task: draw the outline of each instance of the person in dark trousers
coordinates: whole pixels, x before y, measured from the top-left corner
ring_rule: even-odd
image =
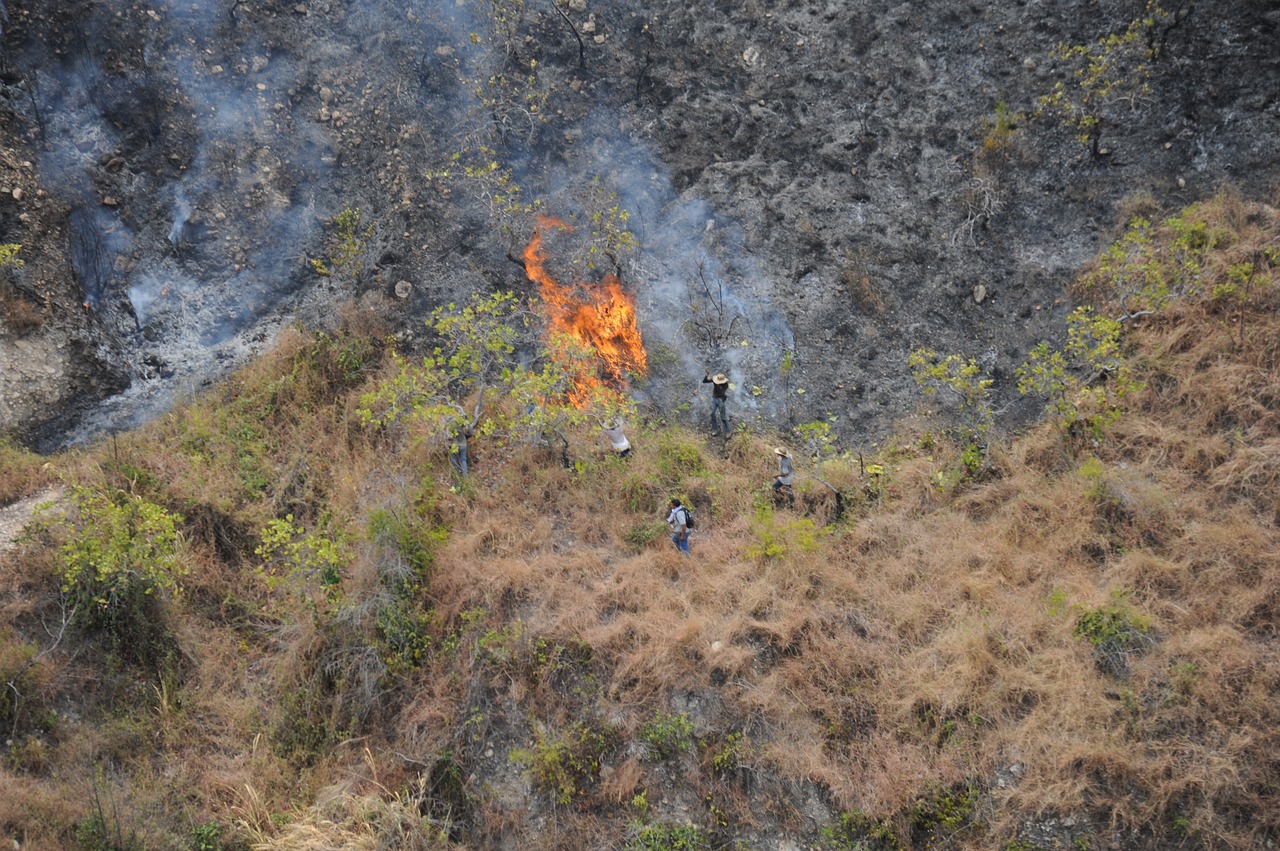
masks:
[[[778,460],[778,473],[775,477],[772,486],[776,500],[779,493],[785,497],[789,506],[794,506],[794,495],[792,489],[795,476],[793,463],[790,453],[783,447],[776,447],[774,452]]]
[[[673,497],[670,501],[671,510],[666,520],[672,530],[672,540],[677,549],[689,556],[690,551],[689,542],[688,514],[680,499]]]
[[[712,383],[711,423],[713,432],[719,433],[722,425],[725,438],[729,436],[729,427],[726,410],[727,392],[729,385],[729,379],[724,373],[717,373],[713,377],[707,369],[702,383]],[[717,415],[720,419],[717,424]]]

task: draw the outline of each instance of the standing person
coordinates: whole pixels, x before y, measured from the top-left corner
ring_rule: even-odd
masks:
[[[726,410],[727,392],[729,385],[729,379],[724,373],[718,373],[713,376],[706,370],[702,384],[713,383],[712,389],[711,422],[713,432],[719,433],[722,424],[725,438],[729,436],[729,427]],[[717,424],[717,414],[720,418]]]
[[[631,446],[624,433],[623,424],[620,419],[614,418],[601,423],[602,430],[608,438],[613,449],[619,458],[627,458],[631,451]]]
[[[789,452],[783,447],[776,447],[774,451],[778,461],[778,473],[775,477],[772,487],[776,498],[779,493],[785,494],[789,506],[794,506],[794,495],[791,487],[795,478],[793,461]]]
[[[689,556],[690,550],[689,543],[688,512],[683,506],[681,501],[677,496],[670,499],[671,509],[666,521],[672,529],[672,540],[677,549]]]

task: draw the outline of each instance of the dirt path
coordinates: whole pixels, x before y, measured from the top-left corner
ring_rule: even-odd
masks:
[[[59,487],[54,487],[0,509],[0,553],[4,553],[13,547],[23,528],[31,519],[37,505],[62,499],[64,491]]]

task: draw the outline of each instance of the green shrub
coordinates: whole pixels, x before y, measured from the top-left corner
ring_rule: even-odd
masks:
[[[625,847],[626,851],[695,851],[708,847],[707,841],[697,827],[691,824],[648,823],[632,823],[629,836]]]
[[[1073,633],[1090,643],[1094,649],[1095,661],[1102,670],[1119,675],[1123,674],[1127,667],[1127,654],[1140,649],[1151,642],[1149,634],[1151,627],[1150,619],[1134,610],[1122,593],[1116,593],[1109,604],[1093,609],[1082,610]]]
[[[632,527],[623,535],[626,541],[636,547],[638,551],[642,551],[652,542],[662,537],[667,527],[662,521],[656,521],[651,523],[641,524]]]
[[[681,483],[688,477],[703,475],[706,471],[706,465],[702,455],[701,447],[690,437],[664,433],[659,438],[655,458],[658,475],[663,483],[673,487]]]
[[[904,847],[896,832],[887,821],[877,820],[858,811],[843,812],[835,824],[824,827],[821,832],[822,847],[839,851],[898,851]]]
[[[191,851],[223,851],[222,834],[222,829],[220,824],[215,821],[202,824],[192,827],[192,834]]]
[[[601,760],[609,748],[611,738],[607,732],[589,724],[577,723],[562,732],[541,729],[535,732],[536,741],[532,748],[512,750],[511,760],[523,765],[539,791],[550,794],[557,804],[569,804],[583,784],[593,782],[599,771]]]
[[[133,830],[127,830],[121,821],[118,805],[100,769],[94,780],[90,813],[75,825],[74,834],[79,851],[143,851],[145,846]]]
[[[735,771],[741,767],[750,748],[750,742],[742,731],[738,731],[728,735],[722,743],[711,753],[711,765],[716,774],[728,774]]]
[[[405,597],[395,596],[377,606],[376,619],[379,646],[383,662],[393,675],[402,674],[419,666],[426,658],[432,646],[432,639],[429,631],[434,622],[434,614],[429,610],[424,610],[415,600]]]
[[[18,446],[8,437],[0,436],[0,506],[25,496],[41,476],[41,466],[46,463],[45,459]]]
[[[120,655],[139,662],[153,660],[164,632],[156,597],[180,592],[180,580],[188,571],[179,557],[180,540],[175,526],[182,518],[153,503],[121,491],[110,492],[84,487],[73,487],[67,500],[68,508],[60,526],[47,515],[38,522],[40,529],[62,535],[56,566],[62,590],[75,612],[74,620],[87,630],[109,635]]]
[[[49,672],[39,656],[37,646],[23,641],[6,628],[0,629],[0,732],[9,740],[11,765],[18,766],[26,761],[21,757],[24,750],[23,737],[30,732],[51,730],[56,723],[56,718],[42,699],[42,691],[47,682]]]
[[[1088,307],[1079,307],[1067,318],[1068,342],[1062,349],[1052,349],[1044,342],[1031,349],[1027,361],[1016,371],[1019,393],[1037,395],[1046,398],[1048,412],[1057,416],[1064,427],[1070,431],[1083,425],[1095,441],[1100,441],[1105,427],[1120,417],[1122,398],[1141,387],[1121,349],[1121,322],[1098,314]]]
[[[820,529],[812,519],[806,518],[793,519],[789,514],[781,516],[766,504],[759,504],[756,508],[755,516],[751,524],[751,530],[754,540],[746,549],[747,558],[766,560],[778,559],[790,553],[808,553],[816,550],[819,537],[830,532],[825,529]]]
[[[340,600],[341,569],[350,563],[349,542],[343,533],[320,529],[308,532],[294,522],[294,515],[288,514],[284,519],[272,519],[261,532],[261,544],[254,552],[265,561],[260,570],[269,589],[274,590],[283,585],[289,590],[306,598],[313,584],[319,586],[332,604]]]
[[[928,847],[969,827],[973,824],[977,809],[977,790],[970,785],[963,784],[935,791],[916,801],[911,811],[910,818],[912,833],[917,845]]]
[[[640,732],[641,737],[659,759],[671,759],[677,757],[691,745],[693,740],[693,724],[685,714],[674,714],[658,713],[653,720],[642,726]]]
[[[966,359],[958,354],[942,355],[928,348],[919,348],[909,355],[908,364],[917,383],[929,396],[943,390],[958,407],[959,423],[953,434],[961,446],[972,446],[979,451],[982,462],[972,466],[979,467],[985,462],[988,437],[994,423],[991,388],[994,382],[974,358]],[[966,468],[971,463],[966,459]]]

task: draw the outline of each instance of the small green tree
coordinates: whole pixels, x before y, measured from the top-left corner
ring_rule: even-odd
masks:
[[[381,236],[377,224],[366,222],[360,208],[348,206],[335,215],[331,223],[331,230],[327,237],[327,258],[314,258],[310,262],[313,271],[323,277],[340,274],[356,284],[362,280],[366,258],[372,253],[371,249]]]
[[[463,308],[452,304],[435,310],[429,325],[439,334],[441,343],[418,363],[395,357],[395,374],[361,399],[359,414],[365,425],[418,425],[427,439],[447,443],[451,459],[462,476],[469,475],[468,442],[475,434],[492,434],[497,424],[484,419],[489,392],[511,382],[516,367],[514,353],[522,329],[529,325],[528,313],[520,309],[513,292],[501,292],[488,296],[476,296]]]
[[[72,488],[61,527],[64,537],[58,551],[57,570],[62,590],[76,613],[76,620],[91,630],[106,632],[117,644],[117,649],[136,659],[145,661],[156,648],[150,645],[157,634],[155,598],[163,594],[177,595],[187,569],[180,557],[180,539],[176,525],[182,518],[151,502],[125,492],[78,486]],[[44,519],[40,524],[56,533],[58,524]]]
[[[1052,57],[1063,62],[1072,76],[1072,82],[1058,81],[1051,92],[1039,97],[1036,115],[1056,116],[1063,125],[1075,131],[1077,140],[1088,145],[1094,157],[1101,154],[1100,142],[1104,120],[1114,119],[1116,107],[1127,107],[1131,114],[1137,112],[1148,100],[1153,64],[1160,58],[1167,33],[1181,21],[1190,10],[1166,11],[1157,0],[1148,0],[1141,16],[1131,21],[1122,31],[1112,33],[1091,44],[1069,45],[1059,43],[1052,52]]]
[[[1158,230],[1149,219],[1137,215],[1131,220],[1125,234],[1102,253],[1097,268],[1083,277],[1080,284],[1084,291],[1118,309],[1120,320],[1126,322],[1158,312],[1172,301],[1194,295],[1200,291],[1203,263],[1209,252],[1221,246],[1229,237],[1224,231],[1210,227],[1190,209],[1163,222],[1168,238],[1161,238]]]
[[[1028,359],[1017,371],[1019,392],[1045,397],[1048,401],[1048,410],[1057,416],[1068,430],[1084,425],[1095,440],[1101,440],[1103,428],[1121,415],[1120,401],[1139,386],[1121,349],[1122,322],[1097,314],[1091,307],[1079,307],[1068,318],[1068,341],[1062,349],[1054,349],[1042,342],[1030,352]]]
[[[285,585],[292,593],[307,597],[312,587],[320,587],[330,603],[338,602],[343,568],[349,564],[351,557],[345,535],[321,529],[307,531],[296,523],[291,513],[284,518],[271,520],[261,532],[261,544],[254,551],[263,561],[262,572],[269,588],[273,590]]]
[[[1233,344],[1242,351],[1246,348],[1247,312],[1258,289],[1270,290],[1276,285],[1272,271],[1280,266],[1280,249],[1268,248],[1253,254],[1249,259],[1229,265],[1226,280],[1214,287],[1211,296],[1215,302],[1225,302],[1235,305],[1235,332],[1229,331]]]
[[[986,461],[989,434],[994,424],[994,413],[991,396],[992,379],[986,377],[979,364],[958,354],[943,356],[928,348],[920,348],[910,354],[909,365],[917,384],[930,395],[944,390],[957,405],[960,413],[960,423],[956,432],[959,443],[966,448],[965,463],[970,473],[976,473]]]
[[[823,478],[822,471],[823,463],[835,454],[835,435],[831,424],[836,420],[833,415],[828,421],[816,421],[796,426],[794,430],[800,438],[805,449],[814,462],[813,478],[831,491],[835,499],[835,509],[833,513],[832,522],[839,521],[844,513],[844,496],[842,492]]]
[[[509,438],[547,446],[559,445],[565,465],[569,466],[567,430],[594,419],[631,418],[635,407],[626,396],[596,379],[599,361],[593,348],[568,334],[552,333],[537,362],[513,371],[507,386],[513,404],[502,424]]]

